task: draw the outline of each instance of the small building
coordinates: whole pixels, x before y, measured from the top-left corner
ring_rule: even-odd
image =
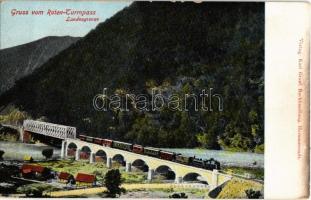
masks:
[[[80,186],[89,186],[96,185],[96,177],[95,175],[80,173],[78,173],[75,180],[76,180],[76,184]]]
[[[50,175],[50,170],[48,168],[38,165],[24,164],[21,168],[21,175],[26,178],[37,178],[44,179],[48,178],[49,173]]]
[[[58,178],[60,182],[68,183],[72,183],[74,182],[74,178],[73,175],[69,174],[71,173],[64,172],[60,172],[58,175]]]
[[[58,175],[58,179],[61,181],[68,181],[71,174],[70,174],[66,172],[60,172]]]

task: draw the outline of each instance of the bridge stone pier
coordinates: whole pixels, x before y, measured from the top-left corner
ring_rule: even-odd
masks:
[[[148,166],[148,174],[147,178],[150,182],[152,180],[156,172],[161,168],[165,167],[174,172],[175,176],[175,183],[182,183],[189,175],[201,178],[199,179],[205,181],[209,184],[211,190],[231,179],[232,177],[228,175],[218,172],[218,170],[214,170],[212,171],[200,168],[193,167],[170,161],[160,159],[153,157],[148,156],[134,153],[113,148],[103,146],[83,141],[76,139],[68,138],[63,140],[61,154],[64,159],[67,155],[67,150],[69,145],[76,145],[76,150],[75,159],[78,160],[80,159],[80,153],[82,150],[82,148],[88,147],[91,151],[89,159],[90,159],[90,163],[94,163],[94,157],[98,151],[104,152],[106,156],[106,164],[108,168],[112,168],[112,160],[118,157],[122,157],[126,163],[125,168],[127,172],[132,171],[133,163],[139,161],[143,163]]]

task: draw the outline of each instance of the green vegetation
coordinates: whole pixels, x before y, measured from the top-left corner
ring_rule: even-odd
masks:
[[[243,176],[247,173],[253,175],[255,179],[264,180],[264,169],[262,168],[255,168],[239,167],[229,167],[223,166],[221,170],[227,173],[231,173],[236,174]]]
[[[14,142],[18,141],[20,136],[18,131],[12,128],[1,126],[1,124],[6,124],[10,125],[21,126],[23,122],[24,119],[29,119],[30,117],[26,112],[22,111],[21,111],[13,106],[9,106],[1,112],[0,117],[0,141],[5,141]]]
[[[42,183],[35,183],[33,184],[25,185],[18,188],[17,187],[17,192],[23,194],[24,194],[28,197],[43,197],[43,192],[50,192],[59,190],[59,188],[54,187],[50,185]]]
[[[252,189],[253,190],[259,191],[263,191],[263,184],[258,183],[253,181],[248,180],[244,180],[236,178],[234,178],[226,184],[218,195],[217,198],[222,199],[236,199],[234,198],[242,199],[246,199],[247,197],[247,195],[245,191]]]
[[[19,135],[18,131],[12,128],[6,127],[0,125],[0,141],[4,141],[15,142],[19,139]]]
[[[107,190],[108,197],[110,197],[114,198],[118,195],[121,195],[122,192],[126,192],[125,191],[124,189],[120,187],[122,183],[121,174],[119,170],[120,169],[111,169],[113,170],[109,170],[105,175],[104,182],[104,184],[108,191]]]
[[[127,172],[126,174],[124,169],[119,170],[121,171],[122,175],[122,181],[125,183],[141,183],[146,181],[147,179],[147,174],[141,171],[133,172]]]
[[[71,174],[75,177],[79,172],[90,174],[94,174],[99,182],[104,183],[104,178],[109,169],[107,168],[105,163],[99,163],[101,162],[91,164],[87,161],[81,161],[83,160],[78,161],[70,160],[58,160],[60,161],[55,161],[37,162],[37,164],[50,168],[55,171],[62,172],[66,172]],[[127,183],[140,183],[146,180],[146,174],[142,172],[125,172],[125,168],[121,168],[120,170],[122,177],[122,182]],[[117,163],[113,163],[113,167],[115,168],[119,168],[119,165]]]
[[[8,132],[5,133],[1,132],[0,135],[0,141],[5,141],[14,142],[18,141],[19,137],[20,136],[16,133]]]
[[[6,113],[7,114],[1,115],[0,116],[0,123],[5,124],[22,125],[22,124],[25,119],[29,119],[30,117],[28,113],[24,111],[20,111],[19,109],[14,107],[10,107]]]
[[[263,144],[256,146],[255,151],[254,149],[255,153],[264,153],[264,144]]]
[[[254,191],[253,189],[249,189],[245,191],[246,194],[248,199],[259,199],[261,197],[262,199],[262,196],[261,191]]]
[[[82,132],[92,136],[98,136],[158,147],[194,147],[201,146],[205,148],[245,151],[263,150],[264,136],[264,3],[220,3],[206,2],[202,3],[134,2],[134,3],[99,25],[83,38],[50,60],[32,74],[19,80],[14,88],[0,96],[0,105],[12,103],[35,117],[46,116],[50,122],[75,126]],[[199,95],[203,89],[213,88],[213,93],[222,95],[224,111],[218,112],[218,98],[212,100],[213,110],[205,111],[200,107],[197,112],[193,102],[189,103],[187,112],[168,110],[166,106],[162,110],[147,113],[139,111],[129,102],[129,112],[114,110],[105,112],[96,111],[92,104],[94,96],[102,92],[105,87],[109,89],[107,95],[118,93],[122,95],[126,93],[151,95],[151,88],[161,89],[168,94],[176,94],[179,98],[189,94]],[[203,100],[198,100],[200,106]]]

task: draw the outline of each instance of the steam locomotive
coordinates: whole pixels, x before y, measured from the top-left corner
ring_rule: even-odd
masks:
[[[207,160],[207,159],[203,160],[198,158],[185,156],[181,154],[167,151],[164,151],[156,148],[150,147],[145,147],[141,145],[122,142],[113,140],[94,137],[83,135],[79,135],[80,140],[100,145],[127,151],[135,153],[149,156],[154,157],[161,159],[175,162],[186,165],[193,166],[209,170],[217,169],[218,171],[220,168],[220,162],[217,161],[212,158]]]

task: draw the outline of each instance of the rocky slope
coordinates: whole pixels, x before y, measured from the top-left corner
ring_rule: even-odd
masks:
[[[11,88],[14,85],[15,81],[21,78],[30,74],[51,58],[78,40],[79,38],[66,36],[64,37],[47,37],[25,44],[13,47],[0,50],[0,94]]]

